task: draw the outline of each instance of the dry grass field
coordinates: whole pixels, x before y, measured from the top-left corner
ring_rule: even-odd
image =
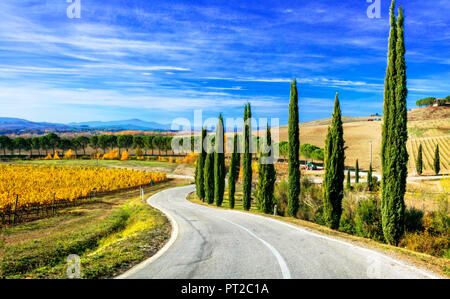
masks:
[[[425,174],[431,174],[431,165],[434,154],[435,145],[439,142],[441,157],[441,173],[446,174],[450,174],[450,106],[443,107],[430,107],[411,110],[408,114],[410,121],[408,121],[409,141],[407,145],[408,151],[410,155],[409,171],[412,175],[415,167],[415,158],[417,154],[418,143],[424,139],[424,156],[425,162],[424,164]],[[345,164],[353,168],[358,158],[360,168],[366,170],[369,168],[370,160],[370,142],[372,142],[372,156],[373,166],[376,171],[380,170],[381,129],[382,121],[367,121],[368,118],[358,118],[344,117],[343,121],[345,145],[347,146]],[[300,144],[309,143],[323,148],[329,123],[329,119],[300,124]],[[279,137],[280,141],[284,141],[288,140],[288,130],[287,126],[281,126],[279,132]],[[426,117],[434,117],[427,120]]]
[[[427,174],[431,175],[434,174],[433,167],[434,156],[436,145],[439,144],[440,156],[440,161],[441,173],[450,173],[450,135],[445,136],[433,137],[428,137],[408,140],[407,147],[410,157],[408,166],[411,171],[412,169],[414,173],[417,156],[417,152],[420,144],[422,144],[423,158],[423,174]]]

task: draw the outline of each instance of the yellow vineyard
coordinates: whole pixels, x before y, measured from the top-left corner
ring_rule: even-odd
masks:
[[[55,203],[73,201],[79,198],[88,196],[92,191],[99,192],[112,191],[152,183],[158,183],[166,180],[165,174],[125,169],[114,169],[90,167],[43,166],[19,165],[0,165],[0,211],[7,211],[14,207],[17,194],[18,196],[17,209],[27,208],[44,205],[53,204],[53,198]]]
[[[410,139],[407,144],[407,148],[409,155],[409,171],[411,174],[415,174],[417,155],[418,149],[420,144],[422,144],[423,158],[423,169],[425,174],[429,174],[434,173],[433,168],[435,148],[438,143],[439,145],[441,174],[446,174],[450,173],[450,136],[441,136],[439,137],[430,137],[414,139]]]

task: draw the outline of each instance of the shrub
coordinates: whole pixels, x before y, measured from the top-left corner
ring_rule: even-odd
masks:
[[[374,199],[370,199],[366,200],[361,200],[358,204],[355,210],[355,229],[356,235],[373,239],[377,241],[384,241],[382,226],[381,210],[379,206],[378,200]]]
[[[417,232],[413,233],[407,232],[404,237],[398,246],[404,247],[410,250],[421,252],[435,256],[440,257],[448,257],[449,255],[450,238],[448,234],[443,234],[433,235],[428,230],[423,233],[419,233]]]
[[[439,201],[439,205],[437,211],[434,212],[434,221],[435,223],[434,228],[436,232],[449,234],[450,224],[450,210],[449,199],[445,197],[441,197]]]
[[[326,225],[325,218],[324,220],[323,213],[323,206],[321,206],[315,211],[314,215],[313,222],[320,225]]]
[[[412,207],[405,210],[405,230],[408,232],[415,232],[422,231],[423,229],[423,218],[424,214],[422,210],[417,209],[413,207]]]
[[[120,158],[120,156],[117,149],[113,149],[111,150],[107,153],[103,155],[103,159],[110,160],[119,160]]]
[[[121,155],[121,156],[120,160],[123,161],[129,160],[130,158],[129,153],[127,151],[123,151]]]
[[[378,191],[380,188],[380,182],[378,181],[378,177],[374,176],[372,176],[372,191]]]

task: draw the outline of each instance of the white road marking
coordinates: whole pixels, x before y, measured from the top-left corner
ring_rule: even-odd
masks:
[[[264,244],[273,254],[277,260],[278,262],[284,279],[291,279],[291,276],[290,271],[285,261],[281,255],[271,244],[259,237],[251,231],[248,229],[242,226],[224,218],[220,217],[217,217],[244,230],[252,236]]]

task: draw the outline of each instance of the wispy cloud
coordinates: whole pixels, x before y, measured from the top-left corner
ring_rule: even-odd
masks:
[[[213,112],[241,113],[242,104],[250,100],[258,113],[274,113],[285,122],[290,80],[295,77],[301,85],[301,99],[310,103],[303,108],[313,117],[321,116],[321,109],[329,111],[335,91],[343,92],[343,103],[364,103],[361,113],[369,109],[372,101],[378,105],[382,101],[383,79],[385,71],[388,28],[387,9],[389,4],[383,2],[382,19],[368,19],[366,13],[367,3],[359,1],[333,2],[324,0],[271,3],[261,2],[256,6],[245,3],[234,4],[151,1],[138,0],[126,4],[122,1],[82,1],[82,19],[67,19],[65,12],[68,4],[64,1],[43,1],[17,0],[0,2],[0,76],[1,80],[0,103],[11,116],[26,102],[34,107],[46,105],[48,111],[61,109],[61,105],[83,105],[83,109],[117,107],[117,114],[141,107],[158,112],[160,117],[172,117],[193,109],[207,107]],[[449,20],[442,12],[449,8],[448,1],[427,2],[412,0],[405,3],[407,56],[410,97],[414,98],[421,94],[435,95],[449,89],[448,59],[445,54],[450,51]]]

